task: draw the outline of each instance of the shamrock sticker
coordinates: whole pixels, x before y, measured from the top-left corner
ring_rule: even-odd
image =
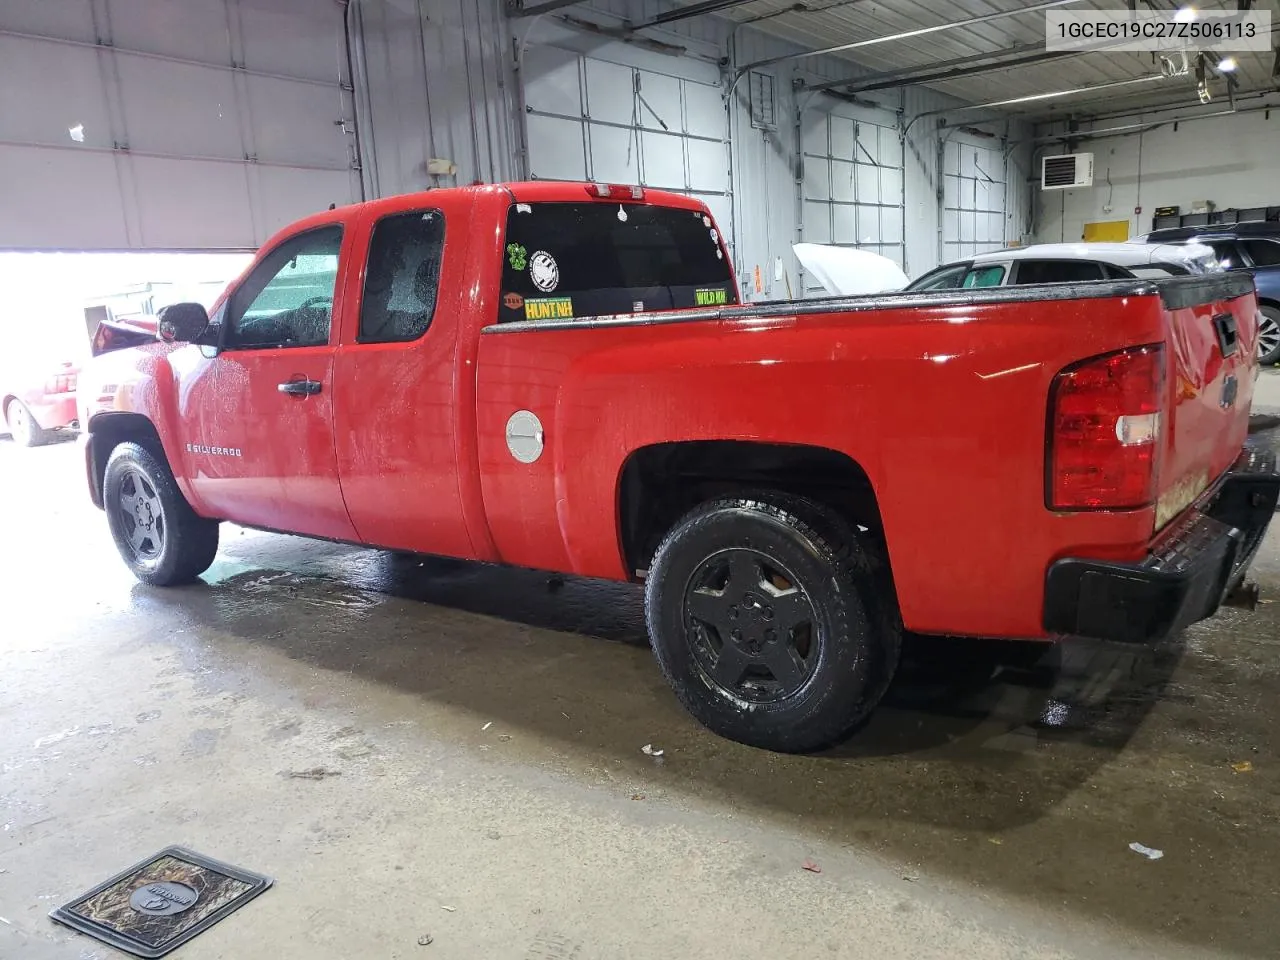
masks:
[[[523,245],[512,243],[507,245],[506,250],[509,263],[512,269],[518,271],[522,271],[526,268],[527,262],[527,250]]]

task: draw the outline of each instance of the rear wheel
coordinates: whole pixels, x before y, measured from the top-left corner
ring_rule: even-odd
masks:
[[[1261,316],[1258,337],[1258,349],[1259,359],[1262,364],[1275,364],[1280,362],[1280,308],[1269,306],[1262,306],[1260,310]]]
[[[47,444],[53,435],[40,427],[24,404],[20,400],[14,399],[9,404],[5,411],[8,428],[15,442],[22,446],[33,447]]]
[[[842,739],[871,712],[885,691],[897,665],[901,632],[889,579],[870,542],[824,506],[800,498],[770,493],[758,497],[718,500],[699,507],[682,519],[659,547],[646,579],[646,614],[654,653],[679,699],[698,720],[718,734],[751,745],[786,752],[814,751]]]
[[[150,585],[167,586],[190,582],[210,566],[216,554],[218,541],[218,523],[196,515],[181,493],[167,464],[145,447],[136,443],[122,443],[114,449],[106,467],[103,488],[105,509],[112,534],[122,558],[139,580]]]

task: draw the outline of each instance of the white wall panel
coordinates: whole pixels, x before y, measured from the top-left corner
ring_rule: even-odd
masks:
[[[1093,187],[1064,191],[1035,191],[1038,210],[1035,238],[1046,242],[1079,241],[1085,222],[1129,219],[1131,236],[1151,231],[1153,210],[1159,206],[1178,206],[1187,214],[1193,200],[1211,200],[1219,210],[1280,205],[1280,178],[1276,174],[1276,158],[1280,153],[1280,105],[1267,112],[1259,111],[1206,119],[1186,119],[1187,111],[1159,114],[1140,114],[1106,119],[1091,125],[1100,128],[1160,121],[1165,125],[1139,133],[1082,142],[1076,150],[1095,154],[1095,181]],[[1041,156],[1068,152],[1054,144],[1037,150],[1031,173],[1039,180]],[[1040,132],[1060,132],[1056,124]],[[1216,101],[1205,110],[1221,110]],[[1176,124],[1169,121],[1180,114],[1183,118]],[[1253,106],[1246,101],[1237,101],[1241,107]]]
[[[0,248],[77,249],[254,248],[285,223],[331,204],[359,198],[360,184],[353,162],[355,144],[345,125],[353,119],[341,7],[298,0],[47,0],[41,3],[0,5],[0,169],[8,182],[22,169],[21,197],[8,198],[0,222]],[[52,216],[67,205],[75,197],[74,216]],[[6,182],[0,191],[18,193]]]
[[[595,178],[603,182],[622,183],[638,183],[641,179],[637,135],[634,130],[599,124],[590,124],[590,155],[592,159],[592,172]],[[581,148],[576,163],[583,163]],[[576,169],[573,161],[568,161],[568,169]],[[551,169],[560,169],[557,165]]]
[[[943,153],[944,205],[945,212],[941,239],[943,261],[957,260],[1004,247],[1008,242],[1019,238],[1022,229],[1014,221],[1014,212],[1005,208],[1009,193],[1006,187],[1007,166],[1005,144],[1000,140],[981,140],[957,134],[945,142]]]
[[[720,91],[717,67],[629,49],[623,45],[596,47],[587,56],[572,48],[572,36],[555,38],[571,46],[533,45],[525,53],[520,71],[528,110],[525,119],[530,174],[539,179],[573,179],[585,177],[598,182],[638,183],[649,187],[694,194],[712,206],[717,220],[732,245],[732,217],[728,117]],[[585,124],[590,134],[575,141],[571,132]],[[584,104],[572,93],[575,81],[586,91]]]
[[[128,247],[130,239],[125,230],[126,214],[115,158],[108,152],[91,152],[35,147],[0,146],[0,212],[0,240],[6,240],[10,247],[29,249],[53,249],[65,246],[68,225],[74,225],[79,247],[85,249],[122,249]],[[59,184],[57,190],[33,190],[30,185],[44,182]]]
[[[528,117],[528,134],[530,142],[529,159],[530,175],[536,179],[586,179],[588,175],[586,167],[586,151],[583,135],[583,125],[581,121],[536,115]]]

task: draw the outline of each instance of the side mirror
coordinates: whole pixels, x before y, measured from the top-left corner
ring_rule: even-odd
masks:
[[[200,303],[186,302],[169,305],[161,309],[158,315],[157,337],[164,342],[197,342],[209,325],[209,318],[206,310]]]

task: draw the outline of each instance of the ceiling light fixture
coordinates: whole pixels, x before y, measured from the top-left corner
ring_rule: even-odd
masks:
[[[1238,64],[1234,57],[1229,56],[1220,60],[1217,64],[1217,70],[1224,73],[1234,72],[1237,68]]]
[[[1198,16],[1198,12],[1195,7],[1187,5],[1180,8],[1176,11],[1173,18],[1174,22],[1185,23],[1196,20]]]

